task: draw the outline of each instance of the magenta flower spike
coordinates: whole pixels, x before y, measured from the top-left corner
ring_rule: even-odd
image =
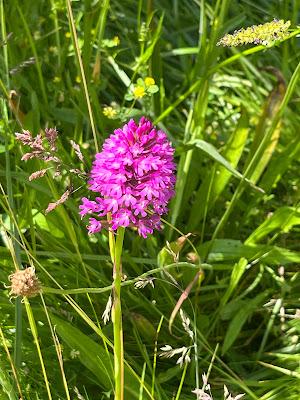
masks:
[[[109,227],[115,231],[120,227],[132,226],[137,228],[139,235],[146,238],[148,234],[152,234],[154,229],[161,229],[160,216],[167,212],[167,203],[174,196],[175,172],[175,164],[173,160],[174,150],[163,131],[155,129],[152,123],[143,116],[137,125],[132,119],[120,129],[116,129],[112,135],[104,142],[102,151],[96,154],[89,180],[89,190],[98,193],[94,200],[83,197],[80,207],[80,215],[92,214],[89,220],[88,233],[97,233],[104,227]],[[109,222],[104,218],[110,212]]]

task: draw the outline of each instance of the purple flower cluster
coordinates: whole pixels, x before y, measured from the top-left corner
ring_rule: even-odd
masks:
[[[138,233],[145,238],[148,234],[152,234],[154,229],[160,229],[160,216],[167,212],[167,203],[174,194],[175,174],[175,165],[173,161],[174,150],[168,140],[166,135],[163,131],[155,129],[150,121],[142,117],[137,125],[132,119],[120,129],[116,129],[112,135],[104,142],[102,153],[97,153],[92,168],[89,183],[89,189],[101,195],[93,200],[83,198],[80,207],[80,215],[92,214],[96,216],[89,218],[88,233],[96,233],[109,224],[112,230],[116,230],[120,227],[136,226]],[[109,213],[108,221],[102,219]]]

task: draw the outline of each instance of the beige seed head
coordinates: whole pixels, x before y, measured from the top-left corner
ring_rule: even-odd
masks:
[[[35,271],[34,267],[29,267],[23,270],[19,270],[9,276],[9,279],[11,283],[11,287],[10,296],[15,297],[21,296],[26,297],[32,297],[38,294],[41,290],[41,285],[36,275],[35,276]]]

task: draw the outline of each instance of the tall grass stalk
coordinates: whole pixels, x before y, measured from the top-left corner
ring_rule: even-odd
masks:
[[[5,100],[1,98],[1,112],[6,132],[5,139],[5,171],[7,188],[8,202],[12,216],[15,212],[15,208],[11,169],[11,165],[9,147],[10,140],[9,139],[10,128],[9,123],[9,119],[7,105]],[[16,327],[14,353],[14,361],[17,369],[21,366],[22,354],[22,308],[21,299],[17,298],[15,305],[15,321]],[[7,47],[5,44],[3,50],[4,67],[6,91],[8,90],[10,85],[9,80],[9,65]],[[1,34],[1,40],[5,42],[7,34],[3,0],[1,0],[0,6]],[[16,256],[16,268],[21,269],[22,267],[20,255],[20,248],[17,240],[13,240],[14,253]],[[17,228],[11,217],[10,219],[10,229],[12,234],[18,239],[19,235],[18,234]]]
[[[8,360],[10,364],[11,368],[15,383],[16,384],[20,399],[18,400],[23,400],[24,398],[22,392],[21,386],[19,381],[18,374],[16,369],[12,358],[8,348],[7,345],[7,343],[2,329],[0,325],[0,335],[2,342],[2,344],[5,350]],[[14,397],[13,397],[14,399],[16,398]]]
[[[93,113],[90,99],[87,82],[81,55],[77,34],[70,0],[66,0],[67,11],[69,23],[72,35],[72,38],[80,73],[87,106],[89,118],[91,126],[96,152],[99,152],[99,147],[97,137],[97,133],[93,115]]]
[[[67,380],[64,369],[63,360],[62,348],[59,341],[56,333],[52,325],[51,321],[43,295],[41,292],[40,296],[46,316],[51,333],[55,348],[61,372],[64,387],[67,400],[71,400],[70,394],[69,392]]]
[[[47,393],[48,397],[49,400],[52,400],[52,396],[51,392],[48,378],[46,370],[42,353],[39,341],[38,333],[36,325],[31,306],[28,299],[25,296],[24,301],[30,327],[31,331],[38,354],[43,375]]]

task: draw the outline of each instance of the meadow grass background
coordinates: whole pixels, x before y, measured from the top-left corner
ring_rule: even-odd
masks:
[[[1,38],[0,59],[1,119],[0,123],[1,229],[0,247],[1,309],[0,399],[104,399],[113,397],[112,366],[112,324],[104,325],[101,318],[110,294],[112,268],[106,232],[89,237],[78,213],[80,198],[87,195],[86,185],[76,177],[71,179],[67,172],[54,181],[51,170],[44,178],[29,182],[28,175],[44,166],[36,160],[20,161],[24,150],[15,140],[14,133],[26,128],[36,135],[46,127],[57,127],[59,134],[59,153],[68,165],[80,169],[80,163],[70,144],[70,138],[81,145],[89,170],[96,150],[110,133],[131,117],[147,116],[166,131],[176,150],[177,176],[176,194],[163,229],[144,241],[134,230],[126,229],[122,267],[127,277],[122,290],[126,369],[125,399],[194,399],[193,389],[202,387],[201,374],[209,370],[209,381],[215,399],[223,399],[223,384],[234,393],[245,393],[245,399],[299,399],[300,395],[299,242],[300,211],[299,206],[299,40],[295,35],[278,45],[234,48],[216,46],[217,41],[226,33],[242,27],[278,19],[291,20],[291,29],[297,29],[300,0],[280,1],[185,1],[108,1],[36,1],[0,0]],[[22,266],[34,265],[42,286],[55,289],[22,303],[20,298],[9,301],[8,276]],[[202,264],[202,281],[197,280],[182,307],[190,322],[193,339],[187,334],[178,313],[169,331],[170,317],[181,295],[199,271],[199,253]],[[124,99],[130,85],[147,76],[153,77],[159,88],[158,93],[131,102]],[[159,358],[159,348],[167,344],[175,348],[190,347],[191,363],[176,366],[177,357]],[[57,200],[70,185],[77,189],[66,203],[45,216],[48,203]],[[132,280],[153,269],[155,287],[135,288]],[[101,288],[100,293],[80,293],[71,290],[86,287]],[[102,113],[111,103],[118,113],[110,119]],[[192,233],[181,248],[176,240],[186,233]]]

